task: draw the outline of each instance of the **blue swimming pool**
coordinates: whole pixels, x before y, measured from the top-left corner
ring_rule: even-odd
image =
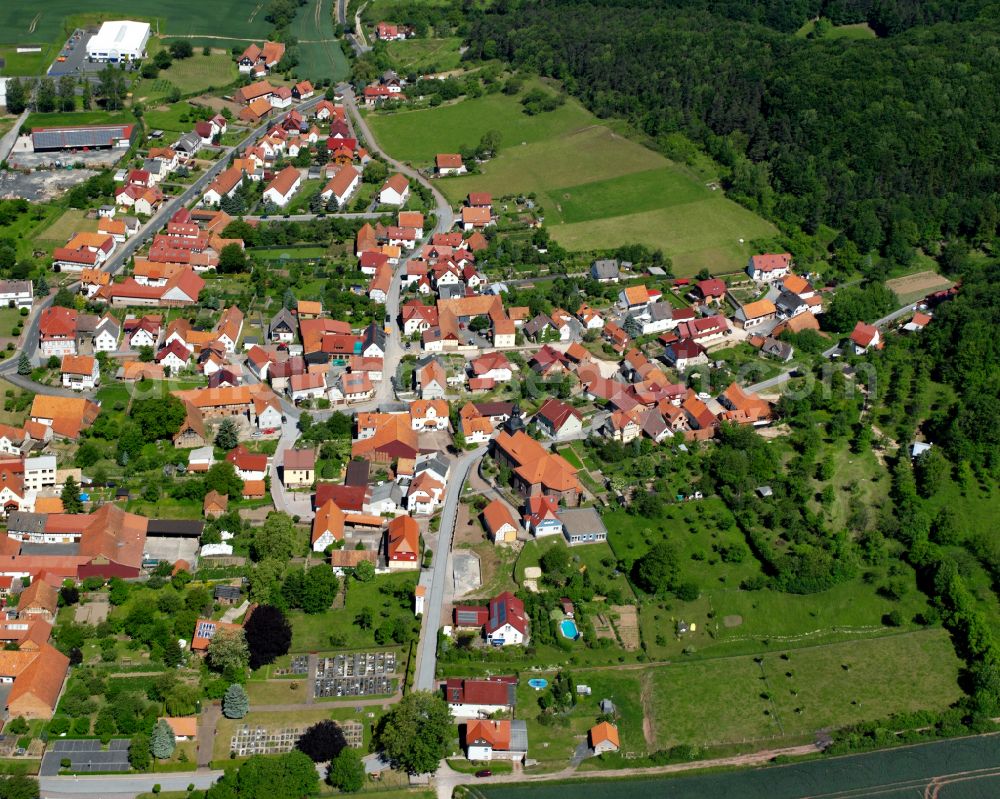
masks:
[[[528,680],[528,685],[534,689],[539,690],[543,689],[547,687],[548,683],[547,679],[543,678],[533,678]]]
[[[579,632],[574,620],[570,619],[565,619],[560,624],[560,629],[563,636],[569,639],[574,640],[579,637]]]

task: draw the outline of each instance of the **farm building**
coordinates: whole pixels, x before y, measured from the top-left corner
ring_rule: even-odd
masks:
[[[32,150],[36,152],[89,149],[112,149],[129,147],[134,128],[133,125],[86,125],[76,126],[33,128],[31,134]]]
[[[124,62],[140,60],[146,57],[146,47],[150,37],[150,23],[124,20],[104,22],[98,32],[87,42],[87,57],[92,61]]]

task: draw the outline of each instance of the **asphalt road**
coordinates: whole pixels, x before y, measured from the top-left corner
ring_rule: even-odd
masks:
[[[437,632],[441,626],[445,587],[450,573],[451,550],[461,492],[473,464],[486,453],[486,447],[481,447],[466,453],[453,462],[443,505],[437,545],[433,559],[431,584],[427,600],[418,648],[414,685],[415,689],[433,691],[435,686]]]
[[[154,784],[159,784],[163,791],[185,791],[188,785],[192,783],[199,789],[207,789],[225,772],[216,770],[190,772],[136,775],[116,775],[43,777],[39,779],[41,799],[59,799],[70,796],[74,799],[108,799],[112,797],[133,797],[139,793],[150,792]]]
[[[436,222],[434,229],[426,232],[427,240],[435,233],[449,232],[454,225],[454,215],[450,204],[422,173],[392,158],[381,148],[364,119],[360,115],[352,89],[346,83],[340,86],[355,135],[361,133],[370,151],[385,159],[390,166],[428,189],[434,198]],[[401,276],[410,258],[416,253],[416,249],[396,268],[384,308],[389,320],[390,331],[387,337],[383,363],[383,379],[377,387],[374,405],[385,405],[395,399],[391,377],[396,376],[403,353],[403,349],[398,321],[400,310]]]
[[[792,370],[787,370],[773,377],[747,387],[747,392],[757,393],[771,389],[781,385],[791,379]],[[914,304],[908,304],[873,322],[876,327],[882,327],[914,311]],[[830,359],[839,348],[839,343],[829,348],[822,353],[822,358]]]

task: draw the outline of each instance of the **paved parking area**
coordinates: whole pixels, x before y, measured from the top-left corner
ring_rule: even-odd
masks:
[[[72,762],[69,770],[80,772],[100,772],[129,771],[128,751],[129,739],[113,739],[109,743],[106,751],[99,740],[61,740],[50,743],[47,751],[42,760],[39,776],[57,776],[61,768],[60,764],[63,759],[68,759]]]
[[[455,596],[460,597],[477,590],[481,585],[481,570],[478,555],[470,551],[454,551],[452,555],[453,563],[453,571]]]

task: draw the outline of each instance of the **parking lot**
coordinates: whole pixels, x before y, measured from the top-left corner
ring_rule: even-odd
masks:
[[[129,771],[128,748],[130,743],[128,739],[113,739],[109,743],[106,751],[99,740],[61,740],[50,743],[47,751],[42,760],[39,776],[57,776],[61,768],[61,760],[68,759],[72,763],[67,770],[77,772],[104,772]]]
[[[380,652],[378,653],[360,653],[322,658],[317,661],[315,692],[316,698],[343,697],[355,697],[392,694],[395,681],[392,676],[396,670],[396,654],[392,652]]]
[[[95,31],[77,28],[68,38],[53,64],[49,67],[48,75],[54,77],[69,75],[79,76],[85,74],[97,75],[106,65],[105,63],[92,63],[87,60],[86,45]]]

